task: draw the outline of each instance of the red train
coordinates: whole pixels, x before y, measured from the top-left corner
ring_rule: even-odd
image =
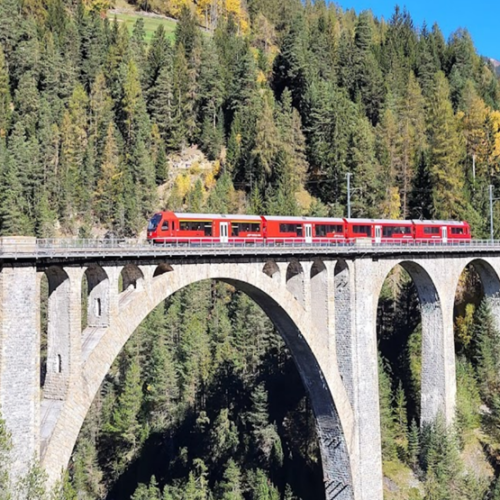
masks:
[[[201,244],[220,243],[243,244],[315,244],[348,243],[361,239],[375,243],[426,242],[435,242],[444,243],[471,240],[470,227],[466,221],[456,221],[386,220],[303,217],[176,213],[167,211],[156,213],[148,222],[147,237],[150,242],[158,244],[183,244],[192,243]]]
[[[376,243],[395,243],[421,241],[445,243],[459,241],[470,241],[471,237],[469,224],[465,222],[442,221],[358,219],[349,219],[318,217],[291,217],[255,215],[193,214],[170,212],[159,212],[150,219],[148,226],[148,240],[153,243],[162,244],[181,244],[194,243],[199,244],[220,243],[268,245],[311,243],[316,244],[351,243],[359,239]]]

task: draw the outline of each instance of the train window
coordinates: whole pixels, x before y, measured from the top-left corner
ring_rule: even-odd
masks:
[[[295,233],[296,231],[296,226],[293,224],[280,224],[280,232],[283,233]]]
[[[296,233],[298,237],[302,237],[302,225],[297,225],[296,228]]]
[[[402,235],[406,235],[411,234],[411,227],[409,226],[383,226],[383,237],[390,237]]]
[[[162,223],[161,230],[164,231],[168,231],[169,227],[169,223],[168,220],[164,220]]]
[[[232,236],[238,236],[240,232],[243,233],[260,232],[260,223],[250,223],[242,222],[244,223],[239,222],[241,223],[232,223]]]
[[[464,229],[460,227],[461,228],[451,228],[451,234],[458,235],[464,234]]]
[[[425,227],[424,230],[424,234],[435,234],[439,235],[440,231],[439,232],[439,227]]]
[[[202,221],[180,221],[180,230],[183,231],[202,231],[202,227],[203,223]]]
[[[371,237],[371,226],[355,225],[353,227],[353,232],[357,234],[365,234],[369,237]]]
[[[212,223],[205,223],[204,228],[204,235],[208,237],[211,237],[212,235]]]
[[[329,233],[343,233],[343,226],[341,225],[325,224],[317,224],[315,227],[315,232],[316,236],[321,237],[325,237]]]
[[[148,229],[149,231],[153,231],[157,228],[162,216],[160,215],[162,214],[155,214],[150,220],[148,224]]]

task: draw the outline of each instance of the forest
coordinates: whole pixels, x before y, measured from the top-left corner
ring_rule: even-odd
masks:
[[[105,15],[110,4],[97,0],[0,0],[0,236],[29,235],[40,237],[99,237],[107,232],[124,237],[140,237],[150,215],[159,209],[200,212],[346,216],[346,173],[351,173],[353,217],[462,219],[470,222],[475,239],[489,237],[488,186],[500,189],[500,85],[491,62],[477,53],[468,31],[459,28],[446,40],[438,26],[415,26],[408,11],[396,7],[390,20],[377,19],[368,11],[357,13],[323,1],[277,0],[169,0],[134,4],[138,9],[158,11],[178,19],[173,41],[161,25],[148,43],[141,18],[131,30]],[[289,352],[265,315],[246,296],[226,285],[202,282],[171,297],[148,317],[120,354],[104,382],[83,427],[66,476],[59,489],[49,495],[43,488],[43,474],[37,465],[9,498],[176,500],[314,500],[324,498],[321,465],[312,410]],[[455,304],[458,399],[456,426],[447,430],[441,421],[419,430],[420,315],[417,294],[409,276],[399,267],[387,278],[379,304],[380,390],[386,499],[500,499],[500,395],[500,336],[473,265],[463,273]],[[201,152],[210,167],[193,164],[181,169],[176,160],[192,147]],[[0,425],[0,481],[3,485],[8,437]],[[500,212],[494,211],[495,237],[500,233]]]

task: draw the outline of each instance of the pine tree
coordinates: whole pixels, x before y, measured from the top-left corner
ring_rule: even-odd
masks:
[[[385,186],[381,183],[380,168],[377,164],[375,158],[375,140],[372,128],[368,120],[364,117],[359,116],[357,125],[354,129],[350,140],[347,161],[346,163],[349,171],[353,173],[353,180],[354,188],[358,190],[355,200],[353,202],[353,215],[360,217],[373,217],[383,201]]]
[[[100,172],[95,194],[95,212],[100,221],[107,225],[109,229],[113,228],[119,218],[119,214],[123,205],[123,187],[122,183],[123,173],[120,169],[118,148],[115,138],[115,128],[113,122],[109,122],[106,140],[102,157],[102,162],[100,168]]]
[[[113,411],[111,421],[104,430],[115,437],[125,449],[133,449],[139,444],[140,438],[140,425],[138,419],[142,398],[140,365],[137,359],[133,357],[126,372],[123,387],[123,392],[119,395],[116,406]],[[118,460],[124,461],[126,457],[122,457]]]
[[[227,462],[223,477],[223,481],[220,486],[221,494],[221,500],[243,500],[243,494],[241,484],[241,474],[240,470],[232,458]]]
[[[437,219],[451,219],[456,218],[461,219],[466,205],[464,190],[464,175],[460,165],[463,158],[463,144],[458,132],[457,123],[450,100],[449,87],[444,74],[440,71],[435,77],[435,87],[429,102],[428,120],[429,132],[430,160],[430,172],[433,189],[433,206],[432,215]]]
[[[478,378],[482,395],[487,402],[500,391],[500,379],[499,375],[500,363],[500,349],[498,339],[500,335],[498,328],[492,313],[491,306],[487,299],[484,299],[481,304],[476,313],[474,333],[473,334],[476,341],[477,351],[477,366]]]
[[[420,453],[419,434],[419,429],[417,423],[413,418],[410,428],[408,432],[408,456],[409,464],[414,470],[418,465],[418,461]]]
[[[396,428],[394,415],[392,407],[392,400],[391,381],[384,367],[383,359],[379,356],[379,391],[380,413],[382,436],[382,455],[384,460],[391,460],[395,459],[397,455],[396,442]]]
[[[177,49],[181,45],[184,49],[186,58],[189,59],[194,49],[198,42],[199,33],[198,31],[196,19],[191,10],[187,6],[183,6],[182,10],[181,10],[178,23],[176,24],[175,37],[175,44]]]
[[[10,109],[10,105],[11,101],[9,85],[9,75],[4,53],[0,43],[0,140],[6,137],[9,126],[11,110]]]
[[[161,185],[167,181],[169,173],[168,161],[163,146],[160,146],[156,160],[155,167],[155,179],[157,185]]]

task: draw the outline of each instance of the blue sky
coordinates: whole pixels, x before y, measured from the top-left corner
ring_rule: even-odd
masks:
[[[500,61],[500,0],[478,0],[474,1],[458,0],[408,0],[399,2],[395,0],[333,0],[344,9],[354,8],[357,13],[366,10],[371,10],[376,17],[390,18],[394,10],[394,5],[399,4],[401,8],[406,7],[416,25],[420,27],[425,20],[430,28],[436,21],[446,38],[459,27],[465,28],[470,32],[478,52],[482,55],[495,58]]]

